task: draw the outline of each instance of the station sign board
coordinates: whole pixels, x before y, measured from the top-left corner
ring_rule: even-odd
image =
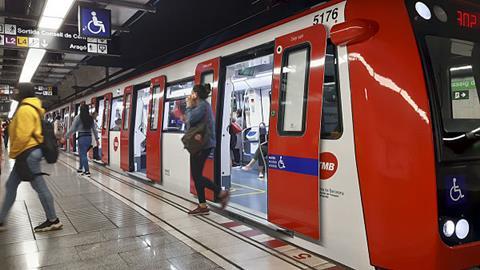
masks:
[[[9,95],[13,93],[13,87],[9,86],[11,85],[0,85],[0,95]]]
[[[69,53],[84,54],[111,55],[120,55],[118,49],[120,47],[111,40],[98,38],[90,38],[84,37],[75,32],[60,31],[58,32],[41,29],[37,29],[32,27],[12,24],[0,24],[0,47],[29,48],[41,48],[49,50]]]
[[[58,94],[58,90],[57,87],[53,86],[37,85],[34,86],[35,92],[35,94],[39,96],[55,96]]]
[[[79,6],[78,9],[78,32],[81,36],[86,37],[108,39],[111,37],[111,11],[107,9],[94,8]]]

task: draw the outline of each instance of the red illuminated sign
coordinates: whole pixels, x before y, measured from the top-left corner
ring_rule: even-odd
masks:
[[[477,14],[460,10],[457,10],[457,22],[460,27],[469,28],[471,29],[480,27],[480,14]]]

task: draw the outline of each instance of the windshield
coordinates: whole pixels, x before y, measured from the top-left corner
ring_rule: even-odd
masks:
[[[480,120],[480,106],[479,98],[480,86],[480,58],[479,53],[480,47],[480,43],[471,41],[445,37],[433,36],[426,36],[425,39],[433,72],[435,86],[442,110],[442,117],[446,120],[453,119],[451,120],[473,119]],[[467,124],[461,125],[449,125],[448,121],[444,121],[447,132],[465,132],[480,125],[480,121],[475,127]]]

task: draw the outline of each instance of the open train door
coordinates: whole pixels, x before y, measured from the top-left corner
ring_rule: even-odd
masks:
[[[70,112],[69,122],[68,129],[69,129],[72,127],[73,121],[76,115],[76,108],[74,104],[72,103],[70,103],[70,108],[69,112]],[[76,134],[72,133],[69,138],[69,150],[72,154],[74,151],[74,146],[76,138]]]
[[[268,147],[268,220],[279,226],[314,239],[320,239],[320,214],[319,169],[320,141],[325,51],[327,35],[323,25],[316,25],[275,39],[274,70],[273,79],[270,133]]]
[[[195,84],[210,84],[212,88],[211,96],[209,99],[213,112],[215,119],[216,117],[216,110],[218,95],[219,69],[220,71],[220,58],[216,58],[201,63],[197,65],[195,72]],[[211,154],[206,161],[205,166],[203,171],[203,175],[220,185],[220,178],[215,176],[215,164],[214,160],[215,156],[214,152],[212,156]],[[213,192],[206,188],[206,199],[210,200],[214,200]],[[191,193],[196,194],[195,186],[192,178],[191,180],[190,187]],[[214,122],[218,123],[217,118]]]
[[[91,99],[90,106],[90,114],[93,114],[97,109],[97,99],[98,98],[94,97]],[[90,159],[93,159],[93,148],[88,151],[88,155]],[[92,143],[94,143],[95,138],[92,138]],[[93,124],[95,125],[95,123]],[[95,128],[97,127],[93,127]]]
[[[151,80],[151,85],[150,89],[151,93],[148,109],[147,137],[146,150],[146,174],[148,178],[155,182],[161,182],[162,168],[162,128],[164,104],[164,94],[166,82],[166,76],[160,76]]]
[[[109,133],[110,121],[111,107],[112,97],[113,97],[112,93],[108,93],[104,95],[104,108],[103,112],[99,112],[99,113],[103,113],[103,120],[101,132],[102,140],[101,139],[102,149],[102,162],[105,164],[109,164]]]
[[[121,169],[128,172],[133,170],[133,163],[132,161],[133,157],[131,149],[130,140],[131,134],[130,130],[132,115],[133,86],[129,86],[125,88],[124,93],[123,101],[122,120],[123,122],[121,126],[120,139],[120,165]]]

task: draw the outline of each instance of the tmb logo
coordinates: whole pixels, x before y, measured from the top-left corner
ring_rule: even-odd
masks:
[[[328,152],[324,152],[320,154],[320,179],[322,180],[326,180],[330,178],[336,173],[338,166],[338,161],[336,157],[333,153]]]
[[[118,137],[115,137],[114,140],[114,145],[113,143],[114,148],[115,153],[116,152],[119,146],[119,141]]]

